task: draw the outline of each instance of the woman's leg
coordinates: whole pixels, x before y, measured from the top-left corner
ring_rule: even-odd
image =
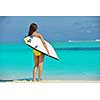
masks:
[[[39,56],[34,55],[34,64],[33,75],[33,79],[35,82],[36,78],[36,72],[39,65]]]
[[[42,77],[42,67],[44,59],[44,54],[41,54],[39,57],[39,70],[38,79],[39,81]]]

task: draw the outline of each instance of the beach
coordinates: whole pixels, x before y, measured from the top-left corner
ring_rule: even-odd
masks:
[[[0,95],[1,93],[0,98],[3,100],[14,100],[14,99],[18,100],[22,99],[26,100],[28,99],[32,100],[34,99],[39,100],[43,99],[44,100],[50,99],[61,100],[61,99],[65,100],[69,99],[67,100],[75,100],[77,98],[78,98],[77,100],[83,100],[87,99],[87,97],[91,100],[100,100],[100,81],[85,81],[79,80],[81,81],[77,80],[43,80],[39,82],[35,82],[24,80],[21,81],[15,80],[11,82],[1,82],[0,85]]]
[[[38,81],[26,80],[11,80],[13,81],[9,81],[1,82],[2,83],[100,83],[100,80],[42,80]]]

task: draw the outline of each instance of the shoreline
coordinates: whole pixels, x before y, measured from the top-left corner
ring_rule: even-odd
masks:
[[[100,83],[100,80],[42,80],[38,81],[36,80],[35,82],[31,80],[11,80],[7,81],[1,81],[0,83]]]

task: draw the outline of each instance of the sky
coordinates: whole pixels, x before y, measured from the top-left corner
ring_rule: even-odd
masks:
[[[45,40],[50,41],[57,41],[61,42],[70,40],[75,41],[82,41],[95,40],[100,38],[100,17],[98,16],[0,16],[0,43],[22,43],[24,42],[23,39],[28,33],[30,24],[33,23],[37,23],[39,27],[38,32],[38,33],[42,34]]]

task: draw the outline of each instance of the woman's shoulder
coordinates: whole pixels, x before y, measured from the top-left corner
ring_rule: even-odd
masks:
[[[35,34],[42,35],[42,33],[41,33],[37,33]]]
[[[37,35],[41,37],[42,35],[43,37],[42,33],[36,33]]]
[[[36,33],[31,36],[40,37],[38,38],[42,37],[42,34],[41,33]]]

